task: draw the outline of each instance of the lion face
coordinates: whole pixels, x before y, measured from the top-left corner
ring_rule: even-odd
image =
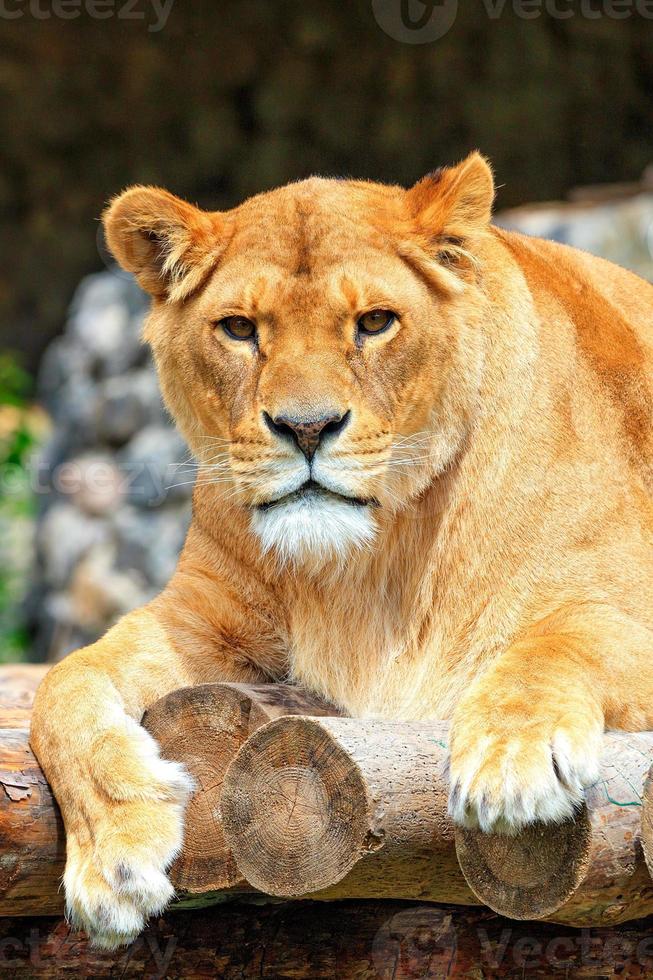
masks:
[[[198,483],[211,485],[246,509],[263,548],[298,562],[346,554],[351,548],[370,546],[385,516],[408,505],[455,456],[473,411],[481,359],[478,325],[482,305],[469,264],[469,242],[488,222],[493,183],[486,163],[476,154],[459,167],[430,176],[410,190],[373,184],[312,178],[253,198],[229,213],[206,214],[156,189],[135,188],[116,199],[104,219],[113,253],[155,298],[145,334],[153,349],[166,401],[201,464]]]

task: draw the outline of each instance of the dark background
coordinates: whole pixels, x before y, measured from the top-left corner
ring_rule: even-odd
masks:
[[[500,20],[488,19],[482,0],[461,0],[457,21],[446,37],[426,45],[404,44],[385,35],[374,18],[371,0],[216,0],[205,3],[177,0],[164,30],[150,34],[144,21],[35,19],[26,8],[23,18],[0,21],[0,347],[21,351],[32,370],[45,344],[61,327],[64,310],[81,275],[103,267],[96,243],[97,219],[107,199],[131,182],[158,183],[207,207],[227,206],[256,191],[312,173],[364,176],[407,183],[443,162],[455,161],[476,146],[493,159],[501,186],[499,206],[560,197],[576,184],[637,179],[653,156],[653,20],[574,17],[567,20],[517,18],[507,3]],[[138,10],[148,10],[148,0],[139,0]]]

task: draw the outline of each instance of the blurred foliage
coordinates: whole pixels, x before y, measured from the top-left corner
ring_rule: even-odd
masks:
[[[32,388],[32,378],[21,366],[17,357],[8,352],[0,352],[0,405],[13,405],[19,407],[24,407],[25,401]]]
[[[0,663],[23,659],[26,653],[27,636],[21,620],[20,600],[25,593],[32,555],[31,538],[35,508],[35,501],[30,482],[29,467],[31,457],[47,429],[47,421],[41,411],[29,403],[32,380],[15,355],[5,352],[0,354]]]
[[[506,2],[498,19],[488,18],[486,3],[461,3],[455,25],[445,37],[431,44],[409,45],[389,38],[373,19],[372,0],[219,0],[176,1],[164,30],[151,34],[143,20],[38,19],[27,11],[21,19],[0,19],[0,252],[0,345],[22,348],[32,368],[48,339],[60,329],[65,308],[81,275],[102,267],[96,246],[97,220],[107,199],[131,182],[157,183],[210,208],[229,206],[251,193],[315,172],[369,177],[406,183],[478,146],[495,161],[502,206],[561,196],[573,184],[637,179],[650,160],[653,125],[653,23],[635,15],[628,18],[519,19]]]

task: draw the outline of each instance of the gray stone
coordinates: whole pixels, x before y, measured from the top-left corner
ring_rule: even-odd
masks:
[[[40,556],[45,580],[51,588],[65,589],[69,586],[74,572],[78,564],[93,547],[105,543],[111,539],[111,530],[106,520],[85,515],[74,503],[62,501],[56,503],[47,510],[37,530],[37,546]]]
[[[90,352],[78,344],[73,343],[67,335],[54,340],[44,353],[39,371],[38,384],[40,396],[53,414],[57,415],[57,398],[65,385],[69,383],[82,382],[91,376],[93,361]]]
[[[39,380],[40,395],[54,418],[54,433],[33,464],[32,479],[42,507],[37,532],[38,576],[32,592],[35,599],[31,606],[38,649],[52,660],[97,637],[122,613],[149,600],[172,576],[189,524],[193,471],[179,465],[189,456],[164,409],[152,361],[139,339],[148,300],[131,278],[108,272],[85,278],[76,293],[64,335],[53,344],[45,356]]]
[[[82,279],[71,301],[70,312],[73,317],[99,308],[116,304],[123,306],[127,315],[137,314],[147,308],[149,301],[146,295],[140,288],[133,277],[125,274],[113,266],[110,270],[89,275]]]
[[[142,323],[148,304],[146,297],[140,290],[134,293],[135,285],[132,281],[110,273],[102,273],[88,278],[81,284],[73,302],[68,331],[71,341],[76,344],[92,358],[95,376],[102,377],[121,373],[142,362],[146,355],[141,344]]]
[[[117,563],[120,568],[136,569],[143,574],[148,582],[157,589],[163,588],[171,578],[184,542],[190,521],[190,507],[188,502],[147,512],[134,507],[124,507],[115,513],[113,521],[117,545]]]
[[[76,621],[70,596],[64,592],[51,592],[46,594],[39,608],[39,619],[36,632],[35,650],[40,659],[51,661],[59,661],[72,652],[93,642],[97,637],[95,631],[87,632]]]
[[[63,462],[52,472],[52,480],[55,490],[87,515],[99,517],[113,513],[122,503],[125,492],[126,482],[124,476],[109,454],[99,452],[86,454]]]
[[[155,507],[170,501],[188,498],[192,493],[192,486],[186,468],[181,469],[184,460],[188,458],[188,451],[182,438],[173,428],[160,425],[151,425],[139,432],[117,456],[118,462],[128,481],[127,494],[130,501],[140,507]]]
[[[142,429],[148,425],[165,422],[165,412],[154,370],[142,369],[106,379],[98,386],[95,410],[97,434],[100,440],[117,446],[123,445]]]
[[[125,614],[148,601],[153,591],[147,587],[146,579],[134,569],[120,570],[116,568],[116,549],[112,542],[92,547],[80,562],[75,570],[69,593],[73,621],[87,632],[96,634],[104,631]]]

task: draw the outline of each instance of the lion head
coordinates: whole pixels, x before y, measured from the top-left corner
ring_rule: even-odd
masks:
[[[458,166],[431,173],[409,190],[361,181],[311,178],[254,197],[232,210],[209,214],[157,188],[134,187],[113,200],[104,217],[107,240],[116,258],[154,298],[144,336],[152,346],[166,402],[200,463],[199,486],[209,485],[245,509],[263,549],[300,563],[349,553],[351,549],[372,546],[380,526],[398,510],[409,506],[451,463],[468,433],[478,393],[483,349],[479,337],[483,313],[482,291],[477,279],[477,254],[490,219],[493,194],[491,168],[475,153]]]

